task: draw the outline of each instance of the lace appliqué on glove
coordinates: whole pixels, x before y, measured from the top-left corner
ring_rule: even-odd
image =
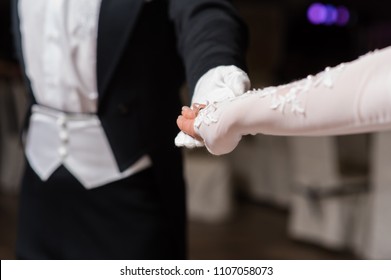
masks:
[[[261,98],[270,97],[271,101],[270,108],[273,110],[278,110],[283,114],[287,107],[288,107],[292,113],[305,114],[305,107],[299,99],[298,96],[308,92],[311,88],[315,88],[321,86],[331,89],[333,88],[335,81],[346,65],[343,63],[335,67],[326,67],[325,70],[314,76],[310,75],[304,79],[280,86],[268,87],[261,89],[254,89],[249,91],[238,97],[227,98],[227,99],[220,102],[215,102],[211,103],[199,112],[199,114],[195,120],[194,127],[198,129],[202,123],[209,126],[211,123],[215,123],[219,120],[218,108],[229,102],[235,102],[235,100],[246,98],[255,94]]]
[[[253,94],[258,94],[262,97],[271,96],[271,103],[270,108],[274,110],[278,110],[283,113],[285,111],[286,107],[290,107],[290,111],[293,113],[305,114],[305,106],[300,101],[297,97],[301,94],[307,93],[311,88],[315,88],[319,86],[323,86],[327,88],[332,89],[336,79],[343,70],[345,68],[345,64],[341,64],[333,68],[328,67],[323,71],[314,76],[312,75],[307,76],[307,78],[291,83],[284,85],[276,87],[270,87],[262,89],[252,91]],[[281,92],[285,92],[288,91],[286,94],[282,95]]]

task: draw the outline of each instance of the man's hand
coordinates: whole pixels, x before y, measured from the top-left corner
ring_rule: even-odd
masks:
[[[192,104],[196,103],[201,104],[208,104],[212,102],[221,101],[233,97],[241,95],[245,92],[249,90],[251,85],[248,75],[243,71],[235,66],[220,66],[210,70],[205,74],[201,77],[196,86],[194,91],[194,95],[192,99]]]

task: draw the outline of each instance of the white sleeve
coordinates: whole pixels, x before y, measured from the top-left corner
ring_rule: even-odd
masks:
[[[367,54],[351,62],[341,64],[332,68],[328,68],[318,74],[289,84],[257,90],[248,91],[243,95],[220,102],[214,102],[201,111],[195,122],[195,129],[204,140],[205,145],[210,152],[217,155],[231,152],[237,145],[243,135],[260,133],[265,134],[287,136],[318,136],[351,134],[378,131],[391,129],[391,46],[382,50],[378,50]]]

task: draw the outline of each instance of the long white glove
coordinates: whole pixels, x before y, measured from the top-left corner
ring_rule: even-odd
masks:
[[[250,89],[251,85],[248,75],[242,70],[235,66],[231,65],[232,66],[219,66],[210,70],[201,77],[197,83],[195,89],[191,104],[208,104],[221,101],[241,95]],[[181,131],[175,139],[176,146],[181,147],[183,146],[189,148],[205,146],[203,142],[197,140]]]
[[[391,46],[368,54],[350,62],[342,64],[301,80],[285,85],[250,91],[238,97],[210,104],[206,108],[201,110],[195,121],[194,126],[198,128],[198,134],[204,139],[205,145],[212,154],[223,154],[231,152],[239,143],[243,135],[260,133],[273,135],[294,136],[325,136],[372,132],[391,129]]]

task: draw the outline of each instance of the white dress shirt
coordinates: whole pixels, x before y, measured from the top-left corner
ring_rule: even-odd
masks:
[[[120,172],[100,121],[96,114],[98,97],[96,75],[96,51],[99,10],[101,0],[19,0],[20,25],[26,73],[29,78],[34,95],[38,105],[34,105],[26,140],[26,155],[31,166],[42,180],[47,180],[54,171],[62,164],[87,188],[94,188],[129,176],[150,166],[151,162],[150,158],[146,155],[124,172]]]

